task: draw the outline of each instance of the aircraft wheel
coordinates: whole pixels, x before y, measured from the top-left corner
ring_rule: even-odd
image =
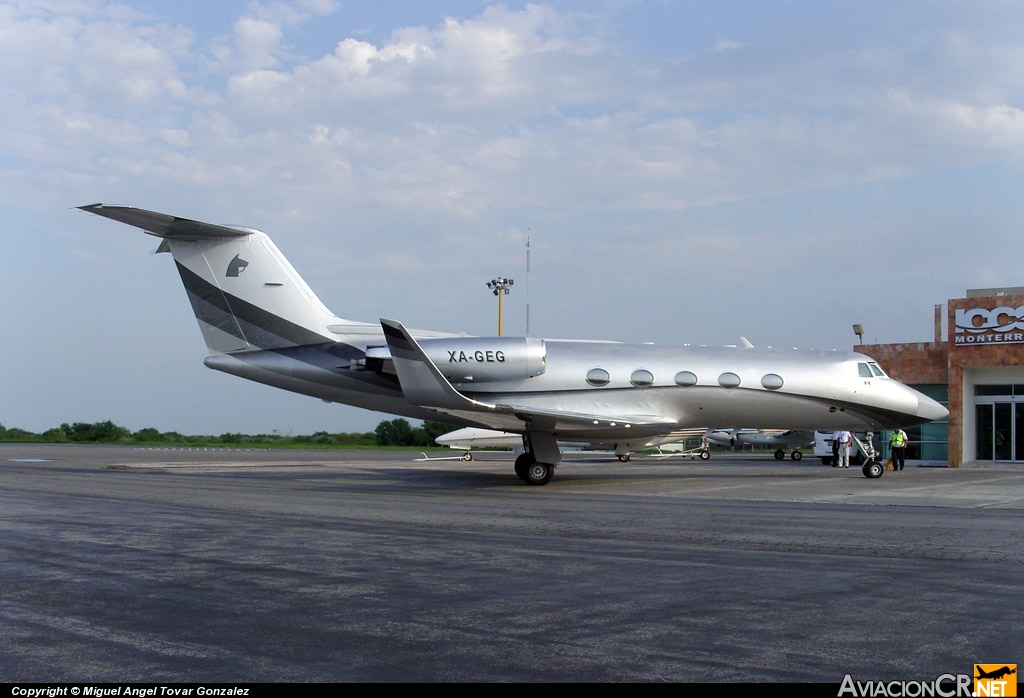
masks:
[[[822,461],[822,465],[828,466],[832,465],[833,459],[830,457],[822,457],[821,460]]]
[[[884,472],[884,466],[879,460],[871,460],[863,465],[862,471],[865,477],[872,479],[880,478]]]
[[[799,461],[803,458],[802,452],[798,450],[794,450],[791,454],[791,459],[795,461]]]
[[[516,458],[514,468],[516,475],[522,480],[527,481],[527,476],[526,471],[531,465],[535,463],[535,459],[533,455],[528,452],[524,452]]]
[[[705,449],[705,450],[700,451],[700,458],[703,460],[709,460],[710,456],[710,454],[709,450]]]
[[[462,457],[463,462],[464,461],[469,462],[474,460],[472,453],[468,452],[466,452]]]
[[[554,466],[550,464],[535,462],[526,468],[524,480],[528,485],[535,486],[541,486],[547,484],[553,476],[554,470]]]
[[[780,460],[784,459],[785,455],[784,451],[780,449],[779,449],[774,452],[774,456],[776,460]]]
[[[622,454],[617,456],[617,457],[619,461],[624,463],[629,461],[630,459],[630,454],[626,453],[628,454]]]

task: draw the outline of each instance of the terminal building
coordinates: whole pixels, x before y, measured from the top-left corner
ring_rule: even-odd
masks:
[[[935,306],[935,341],[918,343],[859,345],[853,349],[877,360],[890,375],[949,407],[949,419],[906,429],[910,442],[907,453],[908,464],[962,466],[1002,463],[1024,465],[1024,287],[968,290],[965,298],[950,299],[945,306]],[[888,435],[884,435],[884,455],[888,458]]]

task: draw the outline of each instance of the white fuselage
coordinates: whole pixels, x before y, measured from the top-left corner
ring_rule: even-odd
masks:
[[[866,378],[858,375],[858,365],[871,359],[854,353],[768,349],[692,347],[667,347],[600,342],[545,340],[545,366],[542,374],[513,380],[453,381],[452,385],[468,397],[494,403],[508,402],[549,411],[619,416],[627,423],[642,417],[684,428],[728,424],[766,429],[880,429],[921,423],[946,416],[945,408],[916,391],[885,376]],[[308,347],[303,351],[261,351],[209,356],[209,367],[322,399],[421,418],[447,419],[406,401],[399,386],[384,372],[373,372],[358,362],[331,362],[330,347]],[[587,440],[641,437],[644,427],[631,424],[590,429],[563,427],[561,436],[585,435]],[[338,342],[349,352],[365,353],[368,347],[380,347],[385,341],[361,336],[354,343]],[[594,368],[608,372],[605,385],[592,385],[586,378]],[[487,426],[471,418],[446,418],[454,423]],[[475,338],[458,338],[471,347]]]

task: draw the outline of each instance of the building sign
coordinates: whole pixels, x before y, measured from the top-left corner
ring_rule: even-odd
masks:
[[[1024,343],[1024,306],[1016,307],[1001,306],[991,309],[983,308],[955,309],[954,320],[955,324],[954,345],[978,345]]]

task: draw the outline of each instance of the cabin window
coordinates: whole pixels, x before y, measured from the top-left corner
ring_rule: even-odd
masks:
[[[739,386],[741,382],[740,378],[737,374],[730,372],[723,372],[718,378],[719,385],[725,388],[734,388]]]
[[[858,368],[860,377],[868,378],[872,378],[873,376],[872,372],[867,363],[860,362],[862,363],[858,363]]]
[[[637,369],[630,375],[630,382],[635,386],[640,387],[644,387],[652,385],[654,381],[654,377],[652,373],[645,369]]]
[[[764,388],[770,390],[778,390],[783,386],[784,382],[781,376],[771,373],[762,376],[761,383]]]
[[[610,376],[609,372],[601,368],[593,368],[587,372],[586,377],[587,383],[596,387],[600,387],[608,384],[610,380]]]
[[[688,371],[680,371],[675,376],[674,380],[676,384],[683,387],[687,387],[695,385],[698,380],[697,376],[692,372]]]
[[[880,377],[885,377],[885,374],[876,362],[870,362],[869,365],[875,376]]]

